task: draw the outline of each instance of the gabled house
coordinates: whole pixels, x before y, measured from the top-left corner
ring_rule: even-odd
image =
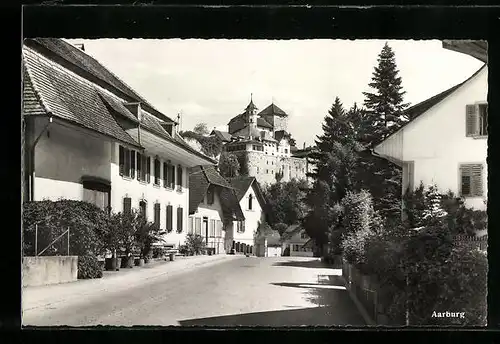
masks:
[[[210,134],[210,136],[212,136],[216,137],[222,141],[220,142],[226,143],[231,142],[233,138],[233,137],[230,133],[214,129]]]
[[[189,218],[188,233],[199,234],[205,239],[206,247],[211,249],[215,254],[224,253],[231,247],[231,235],[233,227],[233,221],[244,222],[245,218],[236,196],[235,191],[228,181],[221,176],[213,165],[208,165],[204,166],[198,166],[191,168],[189,174],[190,194],[189,211]]]
[[[282,252],[285,254],[283,255],[292,256],[313,257],[313,248],[311,238],[307,234],[305,230],[302,226],[298,225],[294,225],[289,227],[281,237],[282,245]]]
[[[130,212],[133,207],[141,210],[150,221],[155,221],[166,233],[165,241],[173,245],[184,241],[186,231],[189,201],[188,168],[202,164],[215,164],[213,160],[191,148],[177,133],[177,122],[162,113],[86,52],[60,39],[48,38],[25,39],[22,50],[23,64],[23,93],[22,114],[25,137],[25,191],[24,199],[36,201],[46,199],[55,200],[62,198],[87,201],[115,212]]]
[[[265,222],[265,209],[266,201],[260,185],[255,177],[249,177],[239,176],[241,177],[230,178],[228,179],[236,194],[239,205],[243,212],[245,219],[244,221],[235,222],[231,232],[228,232],[228,237],[232,238],[234,244],[232,248],[236,249],[241,246],[248,247],[253,247],[255,244],[255,235],[260,224]]]
[[[403,193],[418,187],[421,181],[425,185],[436,184],[442,192],[452,191],[456,194],[464,197],[466,206],[481,210],[486,209],[487,187],[487,128],[488,106],[487,102],[488,86],[488,68],[486,64],[465,81],[408,109],[408,114],[411,120],[383,141],[374,147],[373,153],[389,160],[403,168]],[[451,46],[468,54],[472,49],[476,49],[475,57],[482,56],[482,61],[486,63],[486,50],[481,52],[482,47],[466,43],[449,42],[442,45],[446,47]]]

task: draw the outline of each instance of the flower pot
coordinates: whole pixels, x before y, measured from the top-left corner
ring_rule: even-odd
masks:
[[[121,259],[122,258],[105,258],[105,267],[106,271],[117,271],[120,269]]]
[[[174,261],[174,253],[170,253],[169,255],[169,259],[170,261]]]
[[[121,263],[121,267],[124,268],[132,268],[134,265],[134,257],[130,256],[131,257],[123,257]]]
[[[146,261],[142,258],[135,258],[134,262],[135,266],[144,266],[145,262]]]
[[[146,257],[145,259],[144,257],[144,263],[147,264],[150,262],[150,258]]]

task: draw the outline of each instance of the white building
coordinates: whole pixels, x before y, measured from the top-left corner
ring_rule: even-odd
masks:
[[[283,252],[290,256],[313,257],[313,250],[311,238],[307,234],[304,228],[299,225],[293,225],[288,228],[282,236],[282,252]]]
[[[416,188],[422,181],[425,186],[435,183],[442,192],[452,191],[457,195],[464,196],[466,205],[482,211],[486,208],[487,188],[487,120],[488,68],[486,64],[465,81],[409,109],[410,121],[374,148],[374,153],[403,167],[403,191]],[[473,47],[468,43],[448,42],[443,45],[469,54],[475,48],[474,57],[482,57],[482,61],[486,62],[486,50],[480,54],[481,46]]]
[[[38,201],[46,199],[55,200],[62,198],[92,202],[103,208],[110,208],[114,212],[129,211],[132,207],[142,210],[151,221],[159,222],[160,228],[167,231],[165,242],[175,245],[184,241],[186,231],[189,199],[189,186],[186,169],[201,164],[212,164],[216,162],[191,148],[178,134],[176,122],[160,112],[97,61],[83,51],[60,39],[40,38],[24,40],[23,50],[23,116],[25,128],[26,150],[25,199]]]
[[[233,242],[232,247],[236,250],[242,252],[247,250],[241,248],[244,244],[244,247],[251,247],[254,254],[253,249],[255,245],[255,235],[260,224],[265,222],[265,206],[266,202],[260,186],[255,177],[242,177],[230,178],[229,181],[235,190],[239,205],[244,215],[245,220],[235,222],[232,229],[232,233],[228,231],[228,237],[231,237]]]
[[[245,218],[238,202],[235,191],[229,183],[217,171],[213,165],[206,166],[197,166],[189,170],[190,197],[188,233],[200,235],[204,238],[207,248],[212,249],[215,254],[225,253],[231,244],[226,244],[226,242],[232,243],[232,238],[233,220],[244,222]]]

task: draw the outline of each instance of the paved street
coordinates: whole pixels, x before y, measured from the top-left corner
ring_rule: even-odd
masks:
[[[123,272],[123,277],[116,277],[114,281],[105,279],[77,282],[59,286],[27,288],[24,292],[24,325],[49,326],[65,325],[74,326],[115,325],[129,326],[136,325],[175,325],[190,326],[194,325],[225,326],[245,325],[250,326],[349,325],[365,325],[363,320],[342,284],[340,269],[326,268],[315,258],[286,257],[272,258],[240,257],[228,256],[211,264],[182,268],[178,273],[164,273],[168,263],[149,270],[146,277],[139,279],[142,273]],[[40,297],[43,290],[50,290],[54,293],[60,293],[61,302],[57,303]]]

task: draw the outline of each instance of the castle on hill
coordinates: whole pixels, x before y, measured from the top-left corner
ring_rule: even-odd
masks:
[[[278,180],[287,181],[294,179],[306,179],[306,173],[310,168],[306,157],[295,147],[295,143],[288,131],[288,114],[273,103],[259,112],[252,99],[243,112],[232,118],[228,124],[228,132],[219,131],[214,129],[211,134],[219,137],[224,143],[224,151],[232,153],[237,156],[247,175],[255,177],[261,184],[271,184]]]

